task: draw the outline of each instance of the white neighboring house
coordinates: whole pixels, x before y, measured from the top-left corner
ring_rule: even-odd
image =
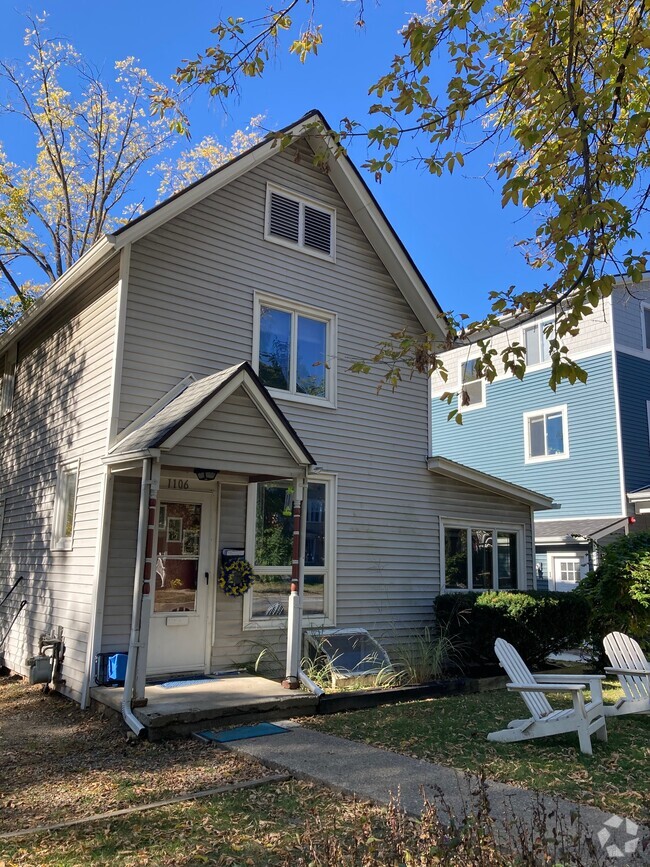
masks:
[[[297,140],[284,151],[265,141],[111,235],[103,236],[0,340],[2,370],[0,599],[21,575],[24,579],[0,610],[3,665],[24,674],[41,635],[61,628],[66,651],[57,688],[86,706],[96,653],[131,650],[135,698],[142,694],[145,676],[218,670],[249,658],[248,638],[276,641],[282,653],[297,629],[322,626],[363,627],[389,645],[431,621],[433,599],[442,589],[532,587],[534,567],[533,510],[550,508],[551,499],[429,453],[428,381],[423,377],[403,382],[395,394],[376,390],[379,371],[367,377],[348,372],[352,360],[371,357],[378,342],[397,329],[439,331],[440,308],[351,161],[329,155],[327,173],[314,167],[313,151],[331,148],[327,137],[314,132],[315,111],[287,129]],[[217,584],[223,551],[242,551],[258,577],[242,599],[226,596]],[[291,569],[292,507],[306,493],[301,513],[303,621],[288,618]],[[290,656],[287,675],[297,674]]]

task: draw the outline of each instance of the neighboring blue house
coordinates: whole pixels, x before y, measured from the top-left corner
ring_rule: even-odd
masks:
[[[570,590],[597,558],[597,546],[615,534],[650,528],[650,283],[645,282],[629,290],[619,285],[610,299],[605,299],[585,322],[579,335],[566,340],[571,354],[589,374],[586,384],[561,384],[554,393],[549,386],[548,338],[544,328],[553,323],[548,314],[511,327],[492,339],[497,350],[516,340],[527,347],[529,368],[523,381],[502,372],[491,384],[475,377],[476,348],[460,347],[443,355],[450,377],[446,384],[439,379],[433,382],[432,427],[433,453],[442,449],[450,459],[551,496],[559,507],[535,521],[538,586]],[[445,392],[459,393],[463,387],[471,403],[462,409],[463,425],[446,422],[450,406],[439,398]]]

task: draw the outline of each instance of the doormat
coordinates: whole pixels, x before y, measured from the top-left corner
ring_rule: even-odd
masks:
[[[205,676],[200,676],[181,678],[174,680],[166,681],[154,685],[167,689],[171,689],[200,684],[205,682],[214,680],[213,676],[203,675]]]
[[[218,732],[211,730],[202,731],[197,733],[198,738],[208,741],[213,741],[221,743],[258,737],[286,733],[291,730],[271,723],[264,722],[253,725],[242,726],[227,730]]]

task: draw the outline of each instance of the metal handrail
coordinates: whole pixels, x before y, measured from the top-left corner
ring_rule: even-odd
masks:
[[[20,582],[24,580],[24,576],[19,576],[10,589],[6,594],[0,603],[0,607],[4,604],[11,595],[16,588]]]

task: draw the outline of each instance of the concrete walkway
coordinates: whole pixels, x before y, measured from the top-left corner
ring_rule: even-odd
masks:
[[[423,795],[432,800],[441,791],[447,804],[458,817],[463,815],[465,805],[472,805],[471,782],[464,774],[453,769],[304,728],[292,721],[278,723],[290,729],[289,733],[228,743],[224,745],[230,750],[255,758],[268,767],[285,770],[296,777],[318,783],[344,793],[385,805],[399,792],[401,805],[410,814],[416,816],[422,811]],[[557,810],[566,827],[570,828],[577,811],[586,834],[592,836],[597,850],[602,851],[597,835],[605,827],[610,835],[606,845],[617,846],[621,853],[610,860],[604,856],[602,864],[650,864],[650,850],[642,854],[642,839],[650,839],[650,830],[639,826],[637,831],[623,823],[618,829],[604,825],[613,815],[591,807],[546,797],[542,799],[548,813]],[[530,827],[539,802],[534,792],[490,781],[488,790],[492,813],[497,819],[513,815]],[[624,846],[638,836],[637,854],[633,857],[622,855]]]

